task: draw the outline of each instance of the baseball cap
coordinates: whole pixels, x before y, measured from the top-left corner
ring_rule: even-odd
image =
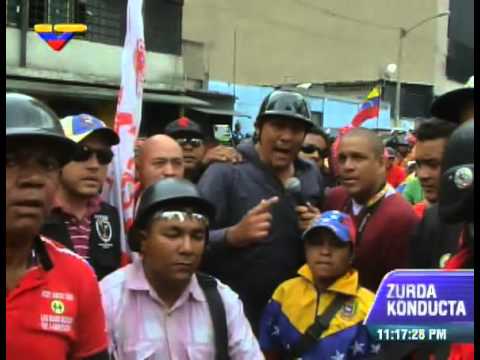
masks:
[[[452,91],[447,92],[436,99],[432,104],[430,112],[432,116],[449,121],[457,123],[459,122],[460,111],[470,102],[474,102],[474,76],[471,76],[465,85]]]
[[[334,210],[335,211],[329,211],[322,213],[322,215],[316,219],[310,228],[306,230],[302,236],[302,239],[304,242],[313,231],[318,229],[323,228],[330,230],[341,242],[346,243],[352,243],[354,246],[356,239],[356,231],[355,226],[352,219],[348,214],[338,211]]]
[[[79,143],[84,140],[89,136],[93,134],[100,134],[109,142],[110,146],[116,145],[121,141],[115,131],[107,127],[105,123],[99,119],[91,115],[85,114],[81,114],[77,115],[69,116],[59,120],[67,137],[77,143]]]
[[[194,136],[198,138],[205,138],[205,135],[201,127],[197,123],[186,117],[182,117],[170,123],[165,127],[165,134],[169,136],[176,137],[184,135]]]

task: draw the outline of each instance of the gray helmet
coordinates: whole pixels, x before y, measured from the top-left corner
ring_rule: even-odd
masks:
[[[207,200],[201,197],[195,185],[189,181],[184,179],[168,178],[159,181],[152,185],[143,192],[131,230],[128,237],[129,244],[131,251],[139,251],[140,249],[138,242],[135,235],[136,231],[144,228],[153,214],[159,210],[168,208],[185,207],[191,207],[197,212],[206,216],[211,222],[214,218],[215,214],[214,206]]]
[[[6,136],[7,140],[23,140],[29,138],[38,138],[47,140],[58,147],[59,154],[64,163],[68,161],[66,157],[71,155],[76,147],[75,143],[66,137],[56,114],[44,104],[37,100],[29,96],[16,93],[6,93]]]
[[[454,131],[449,140],[446,148],[442,164],[442,175],[440,180],[439,201],[439,214],[443,221],[450,223],[461,222],[469,222],[473,221],[474,204],[474,121],[470,120]]]
[[[262,103],[257,119],[257,122],[268,116],[279,116],[294,120],[298,120],[304,123],[308,131],[314,124],[311,117],[311,113],[306,100],[302,94],[296,92],[281,90],[275,90],[266,97]]]

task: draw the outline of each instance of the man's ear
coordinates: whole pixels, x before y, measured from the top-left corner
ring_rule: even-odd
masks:
[[[255,124],[255,132],[257,136],[258,139],[260,137],[261,127],[258,121]]]
[[[148,236],[148,234],[146,230],[140,230],[134,235],[136,236],[136,240],[139,245],[140,253],[143,255],[147,244],[146,240]]]

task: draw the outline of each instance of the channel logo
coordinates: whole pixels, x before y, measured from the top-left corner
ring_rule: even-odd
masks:
[[[84,34],[87,30],[87,26],[83,24],[38,24],[34,26],[34,30],[39,36],[43,40],[48,44],[50,48],[59,53],[76,34]]]

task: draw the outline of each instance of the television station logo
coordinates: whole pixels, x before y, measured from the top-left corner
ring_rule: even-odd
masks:
[[[75,35],[80,34],[85,34],[87,30],[87,26],[83,24],[38,24],[34,26],[34,30],[39,36],[43,40],[48,44],[50,48],[57,52],[60,52],[66,46],[69,41],[73,39]]]

